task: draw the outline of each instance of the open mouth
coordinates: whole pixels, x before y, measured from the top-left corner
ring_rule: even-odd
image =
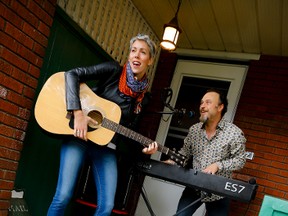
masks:
[[[142,64],[141,63],[137,61],[134,61],[132,62],[133,66],[138,67]]]

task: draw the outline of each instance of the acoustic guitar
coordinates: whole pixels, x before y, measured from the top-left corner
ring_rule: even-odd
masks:
[[[154,141],[134,131],[119,124],[121,115],[121,108],[115,103],[100,97],[95,94],[85,83],[80,83],[80,96],[81,106],[84,113],[93,119],[99,124],[95,125],[88,125],[87,138],[94,143],[100,145],[107,145],[112,139],[116,132],[117,133],[136,141],[146,147]],[[49,77],[43,86],[40,92],[35,105],[35,118],[40,127],[49,132],[55,134],[70,135],[74,135],[73,125],[74,121],[72,115],[69,115],[66,110],[65,91],[65,85],[64,72],[58,72]],[[179,165],[186,166],[187,158],[173,150],[158,144],[158,151],[168,156]]]

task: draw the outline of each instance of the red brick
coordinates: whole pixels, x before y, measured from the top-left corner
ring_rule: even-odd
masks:
[[[11,181],[2,180],[0,179],[1,190],[2,189],[14,190],[13,189],[14,183]]]
[[[274,153],[265,153],[264,156],[265,159],[270,160],[281,162],[283,162],[283,161],[285,157],[286,156],[280,156]]]
[[[23,108],[20,107],[19,110],[18,116],[22,118],[22,119],[29,120],[30,119],[31,109]]]
[[[288,187],[287,183],[283,183],[285,184],[278,184],[276,188],[281,191],[283,191],[288,192]]]
[[[0,36],[2,45],[9,49],[10,51],[15,52],[16,52],[19,45],[19,43],[18,43],[11,37],[3,32],[0,32]]]
[[[32,100],[36,99],[34,98],[35,96],[35,89],[33,88],[31,88],[27,86],[25,86],[23,93],[24,96],[30,98]]]
[[[8,94],[8,90],[5,88],[1,86],[0,87],[0,98],[6,99]]]
[[[24,32],[28,35],[34,40],[41,44],[42,46],[47,47],[48,43],[48,39],[35,28],[34,28],[30,25],[28,23],[24,23],[23,26],[23,32]]]
[[[1,210],[1,202],[0,205],[0,216],[7,216],[8,214],[8,210]],[[2,209],[6,209],[8,208],[4,208]],[[9,202],[8,201],[8,203],[9,203]]]
[[[20,94],[23,92],[23,88],[24,88],[23,84],[19,82],[11,77],[7,76],[1,76],[3,81],[2,85],[6,87],[9,91],[9,89],[14,91]],[[9,92],[8,90],[8,94],[9,96]]]
[[[8,8],[4,4],[4,9],[3,13],[1,13],[4,19],[7,20],[18,28],[21,29],[23,25],[24,22],[23,22],[22,18],[18,16],[15,12]]]
[[[3,16],[8,4],[8,3],[3,2],[5,1],[1,1],[0,4],[0,14]],[[4,23],[5,23],[4,19],[1,18],[0,21],[0,29],[2,30],[4,27]]]
[[[286,149],[275,149],[275,152],[274,153],[278,155],[281,155],[287,157],[288,153],[288,150]]]
[[[257,144],[255,149],[258,153],[258,151],[266,153],[271,153],[272,152],[274,148],[271,146],[263,145],[267,142],[263,142],[263,144],[262,146],[260,142],[258,145]],[[250,140],[248,141],[251,141],[251,137]]]
[[[269,174],[268,179],[276,183],[288,184],[286,183],[288,183],[286,178],[284,177],[283,177],[276,175],[270,175]]]
[[[19,141],[8,137],[2,136],[0,136],[0,146],[6,147],[12,149],[19,151],[21,151],[23,147],[23,144]]]
[[[9,115],[5,113],[0,112],[2,113],[0,115],[1,119],[1,123],[6,124],[4,125],[12,126],[16,125],[16,123],[18,120],[16,117]]]
[[[11,197],[11,191],[7,190],[0,190],[0,197],[1,199],[5,199],[9,200]]]
[[[10,149],[6,148],[4,148],[0,147],[0,157],[3,158],[12,160],[17,161],[19,161],[20,157],[20,152],[18,151],[14,151]]]
[[[27,75],[26,79],[26,83],[29,87],[33,87],[31,88],[36,89],[38,84],[38,80],[35,78],[31,76],[29,76]]]
[[[287,146],[288,144],[288,136],[286,135],[287,136],[282,136],[274,135],[276,141],[278,141],[286,143]]]
[[[271,164],[271,166],[276,168],[279,169],[286,169],[287,168],[287,164],[278,162],[276,161],[272,161]]]
[[[257,125],[253,124],[255,125],[252,124],[250,128],[251,129],[257,131],[268,133],[271,131],[271,127],[269,126],[261,125]]]
[[[30,50],[23,46],[19,46],[17,51],[20,56],[27,60],[31,63],[38,66],[42,66],[40,65],[38,65],[40,61],[39,59],[40,57],[35,54],[32,50]]]
[[[15,67],[14,67],[10,64],[1,59],[0,60],[0,71],[3,72],[8,75],[11,75]]]
[[[276,184],[276,183],[270,180],[264,179],[262,179],[258,178],[257,181],[258,184],[263,186],[271,188],[275,188]]]
[[[288,180],[288,170],[280,170],[280,175],[286,177]]]
[[[27,129],[27,121],[25,120],[20,119],[14,116],[8,115],[4,115],[4,117],[2,119],[2,123],[9,126],[22,130],[23,130],[23,131]]]
[[[40,77],[40,68],[39,68],[34,65],[31,65],[31,63],[28,71],[28,73],[37,79]]]
[[[12,10],[14,10],[16,14],[20,16],[22,18],[27,22],[32,25],[32,26],[37,27],[38,23],[38,19],[33,15],[33,13],[27,9],[27,8],[22,5],[17,1],[13,1],[11,6]]]
[[[33,52],[34,50],[35,54],[39,55],[40,57],[44,58],[45,54],[45,47],[41,46],[39,43],[35,42],[34,45]]]
[[[0,134],[8,137],[14,137],[14,132],[15,132],[13,128],[11,127],[9,127],[5,125],[1,124],[0,127]]]
[[[272,128],[271,131],[271,133],[280,135],[287,136],[287,130],[286,129],[276,128]]]
[[[53,22],[53,20],[51,16],[45,11],[36,3],[34,2],[36,1],[29,1],[29,4],[27,5],[29,10],[34,14],[42,21],[46,23],[47,25],[51,26]]]
[[[18,0],[18,2],[19,2],[24,6],[26,6],[29,0]]]
[[[26,107],[28,103],[26,98],[23,97],[23,96],[11,91],[9,91],[9,93],[7,97],[8,100],[21,107]]]
[[[3,179],[8,180],[12,180],[14,181],[16,177],[16,172],[14,171],[5,170],[1,169],[0,172],[0,178]]]
[[[23,131],[19,130],[15,130],[14,137],[16,139],[22,141],[24,141],[26,133]]]
[[[10,207],[10,203],[9,200],[0,200],[0,210],[1,208],[0,212],[0,216],[6,216],[8,215],[8,208]],[[7,209],[7,210],[3,210],[6,209]]]
[[[54,16],[55,10],[57,4],[57,0],[47,1],[47,0],[43,2],[43,6],[42,4],[44,10],[52,17]]]
[[[269,134],[262,132],[250,130],[248,130],[245,132],[249,135],[253,136],[255,139],[255,137],[264,139],[268,139],[266,138],[270,135]],[[264,142],[263,144],[265,144]]]
[[[26,120],[18,119],[17,123],[15,127],[16,128],[23,132],[27,130],[28,122]]]
[[[18,162],[5,159],[1,158],[0,159],[0,168],[2,169],[6,169],[12,171],[16,171],[18,167]]]
[[[1,110],[8,113],[13,115],[17,115],[18,113],[19,108],[17,106],[10,102],[2,99],[0,97],[0,110]]]
[[[16,40],[21,43],[22,46],[26,46],[27,48],[32,49],[33,45],[33,40],[30,38],[19,29],[18,29],[14,26],[9,23],[7,23],[6,27],[5,32]]]
[[[48,38],[50,33],[50,26],[49,26],[46,24],[40,21],[38,28],[39,31]]]
[[[27,75],[25,72],[17,68],[14,68],[12,73],[11,75],[13,78],[21,83],[25,83]]]
[[[284,198],[285,194],[285,192],[277,190],[274,189],[276,188],[265,188],[264,192],[268,195],[275,196],[275,197]]]
[[[4,48],[3,51],[2,55],[4,60],[5,60],[10,63],[16,67],[17,67],[25,71],[28,69],[29,63],[24,60],[24,59],[20,57],[16,54]]]

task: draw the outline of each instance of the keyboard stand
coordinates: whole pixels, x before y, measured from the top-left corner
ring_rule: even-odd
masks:
[[[177,212],[172,216],[177,216],[178,215],[187,209],[199,202],[201,202],[202,199],[211,195],[207,194],[209,193],[203,192],[203,195],[199,198],[193,202]]]
[[[156,216],[156,214],[154,212],[148,199],[145,192],[144,186],[142,186],[141,193],[142,196],[149,211],[151,216]]]

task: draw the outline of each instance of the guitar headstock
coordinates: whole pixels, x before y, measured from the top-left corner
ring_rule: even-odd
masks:
[[[172,150],[170,150],[168,155],[170,158],[172,160],[178,165],[182,167],[186,167],[189,159],[185,156],[181,154],[177,151],[174,149]]]

